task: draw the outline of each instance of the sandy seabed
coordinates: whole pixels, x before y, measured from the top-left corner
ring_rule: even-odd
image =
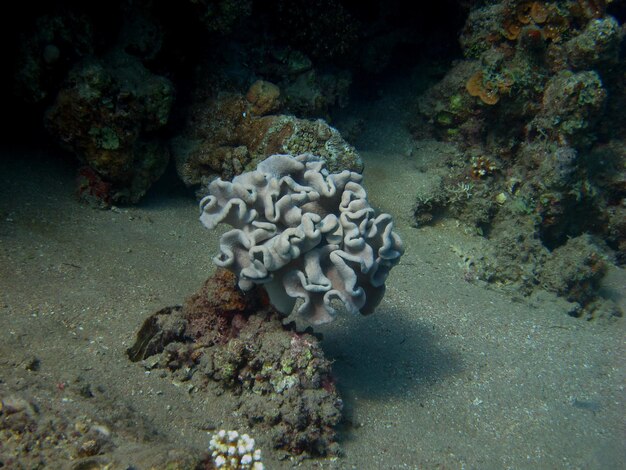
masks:
[[[567,316],[564,302],[547,293],[523,299],[465,281],[460,259],[451,247],[467,244],[469,236],[452,220],[419,230],[411,226],[412,187],[420,182],[415,160],[402,151],[387,151],[374,144],[360,150],[366,164],[365,183],[374,206],[393,215],[407,251],[387,281],[387,294],[376,313],[367,317],[344,316],[322,328],[323,348],[331,359],[345,405],[345,420],[340,429],[341,457],[294,462],[278,460],[262,435],[255,435],[267,468],[390,469],[428,469],[551,468],[618,469],[626,463],[624,389],[624,318],[587,321]],[[190,390],[129,361],[125,353],[146,316],[164,306],[180,304],[215,270],[211,262],[220,233],[206,231],[198,221],[198,205],[190,196],[159,186],[137,207],[96,210],[79,204],[74,197],[74,168],[70,164],[29,149],[4,149],[0,172],[0,397],[28,399],[52,419],[89,420],[105,423],[111,434],[113,468],[149,468],[162,462],[171,449],[207,449],[210,429],[240,427],[241,419],[228,412],[232,397]],[[604,287],[624,307],[624,275],[613,270]],[[50,462],[49,468],[71,468],[69,461]],[[384,126],[371,142],[386,138]],[[0,461],[7,458],[0,442]]]

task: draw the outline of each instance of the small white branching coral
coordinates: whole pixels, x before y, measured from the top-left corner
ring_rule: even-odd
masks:
[[[297,156],[274,155],[261,162],[255,171],[244,173],[229,181],[215,180],[209,186],[209,195],[202,199],[200,221],[211,230],[221,222],[233,226],[220,239],[220,255],[214,258],[215,263],[238,274],[240,288],[245,291],[257,284],[263,284],[273,306],[285,315],[291,313],[297,299],[303,299],[297,311],[315,325],[334,320],[336,312],[330,303],[339,299],[350,313],[368,314],[374,311],[384,295],[386,277],[403,253],[403,244],[394,230],[390,214],[376,214],[367,199],[366,190],[360,185],[362,175],[346,170],[339,173],[329,173],[322,158],[307,154]]]
[[[263,470],[264,466],[261,460],[261,453],[260,449],[255,449],[255,440],[246,434],[240,434],[236,431],[229,431],[221,430],[213,435],[210,441],[209,448],[214,463],[217,468],[225,470]]]

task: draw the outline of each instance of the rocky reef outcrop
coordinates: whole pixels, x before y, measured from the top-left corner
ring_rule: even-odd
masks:
[[[153,74],[146,69],[137,58],[123,53],[115,53],[101,60],[88,59],[77,64],[70,72],[65,82],[45,116],[46,128],[63,146],[75,154],[85,167],[80,173],[78,192],[80,197],[104,204],[137,202],[147,190],[163,173],[169,160],[169,150],[164,141],[153,134],[167,123],[174,98],[173,84],[167,79]]]
[[[591,314],[598,305],[593,289],[580,289],[580,283],[573,281],[557,285],[544,281],[556,260],[568,253],[569,273],[578,264],[579,273],[568,277],[589,279],[588,285],[598,285],[598,276],[586,276],[590,262],[594,273],[602,273],[610,263],[624,263],[624,232],[616,224],[615,214],[620,213],[626,194],[623,183],[626,178],[621,160],[624,154],[616,149],[624,145],[623,120],[615,110],[615,103],[626,104],[626,98],[620,77],[626,71],[620,51],[624,41],[623,29],[615,18],[606,12],[608,2],[507,0],[475,4],[471,9],[460,38],[464,59],[456,63],[443,78],[419,97],[413,129],[420,138],[426,135],[450,142],[452,150],[430,171],[437,176],[439,183],[419,196],[415,209],[416,224],[423,225],[446,215],[461,219],[490,241],[489,263],[477,262],[474,268],[484,280],[521,286],[524,293],[543,286],[585,307],[575,311]],[[578,244],[586,246],[576,261],[576,252],[566,248]],[[525,247],[518,254],[510,253],[510,243]],[[510,239],[517,227],[517,240]]]
[[[363,168],[361,159],[355,149],[343,139],[338,131],[320,119],[315,120],[299,119],[292,115],[276,114],[281,105],[281,92],[277,86],[265,81],[257,81],[249,89],[245,96],[237,93],[222,93],[202,101],[195,102],[181,134],[173,140],[171,146],[179,176],[186,185],[195,189],[198,195],[203,196],[207,193],[208,184],[215,178],[230,179],[237,175],[255,168],[259,162],[274,154],[292,154],[311,153],[323,157],[327,163],[329,170],[334,172],[344,170],[360,172]]]
[[[244,293],[237,288],[235,275],[225,270],[218,270],[197,293],[191,296],[182,307],[168,307],[148,317],[138,334],[137,341],[127,352],[132,361],[141,361],[146,368],[153,370],[162,369],[174,380],[186,383],[197,393],[232,393],[236,398],[233,411],[243,419],[238,428],[251,428],[264,431],[255,433],[264,444],[283,451],[288,455],[321,455],[338,453],[335,428],[341,418],[342,402],[336,390],[330,361],[324,357],[318,338],[307,332],[297,332],[293,325],[282,325],[282,316],[270,306],[265,292],[260,287]]]

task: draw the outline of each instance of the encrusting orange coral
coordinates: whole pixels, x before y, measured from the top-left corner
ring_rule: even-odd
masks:
[[[516,40],[521,32],[521,26],[518,24],[509,20],[506,20],[503,25],[502,33],[505,38],[511,40]]]
[[[534,2],[531,6],[530,12],[530,16],[536,24],[540,24],[545,23],[548,18],[548,14],[549,12],[547,7],[542,3],[538,2]]]
[[[528,2],[524,2],[517,7],[516,17],[519,22],[523,24],[528,24],[531,20],[531,14],[532,4]]]
[[[499,100],[498,88],[496,84],[492,82],[484,82],[483,71],[478,71],[470,77],[466,84],[466,89],[471,96],[479,97],[485,104],[492,105],[496,104]]]
[[[538,1],[533,2],[522,2],[516,7],[514,11],[509,11],[502,24],[501,33],[505,38],[512,41],[517,40],[523,29],[527,25],[533,25],[539,28],[543,38],[555,42],[559,42],[563,33],[569,29],[569,21],[553,5]],[[589,3],[597,4],[593,1]]]

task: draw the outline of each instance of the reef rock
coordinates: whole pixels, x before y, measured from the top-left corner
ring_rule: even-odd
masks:
[[[609,2],[504,0],[496,2],[473,2],[459,39],[465,59],[455,63],[441,79],[418,98],[411,128],[416,138],[437,138],[455,143],[458,151],[432,162],[426,170],[437,184],[417,194],[415,224],[424,225],[445,217],[454,217],[484,236],[491,254],[486,255],[482,245],[473,255],[462,254],[469,276],[509,287],[515,285],[525,294],[544,287],[578,304],[577,314],[596,317],[598,280],[606,270],[593,260],[598,256],[624,263],[623,182],[624,103],[624,66],[619,54],[624,45],[624,27],[610,13]],[[569,242],[587,234],[602,239],[593,256]],[[567,258],[576,269],[566,276],[561,258]],[[552,278],[558,274],[568,282],[556,283]],[[523,248],[512,253],[511,244]],[[422,156],[422,142],[415,151]]]
[[[188,114],[189,119],[182,134],[173,140],[171,147],[179,176],[187,186],[195,188],[200,197],[206,195],[208,184],[217,177],[230,180],[237,174],[254,169],[258,163],[271,155],[310,153],[324,157],[330,171],[348,170],[362,172],[362,162],[355,149],[342,138],[339,132],[320,119],[316,120],[299,119],[293,116],[269,113],[277,108],[279,89],[267,82],[255,82],[245,97],[235,93],[222,93],[215,97],[195,104]]]
[[[570,71],[562,71],[557,74],[547,83],[543,97],[543,105],[541,110],[528,125],[531,133],[536,132],[543,136],[547,136],[561,144],[580,146],[586,146],[593,142],[593,126],[600,118],[607,95],[607,91],[603,88],[601,79],[596,72],[588,71],[575,73]]]
[[[264,431],[257,434],[261,443],[294,455],[321,455],[338,453],[338,446],[335,440],[335,427],[341,418],[342,402],[336,390],[329,360],[325,358],[318,339],[309,333],[296,333],[293,324],[283,325],[282,316],[267,304],[267,297],[262,289],[256,288],[245,293],[237,288],[235,275],[220,268],[204,285],[202,289],[187,300],[182,307],[165,308],[147,318],[128,354],[132,361],[144,361],[145,367],[168,370],[175,380],[188,382],[191,389],[199,393],[214,390],[218,396],[226,392],[238,397],[231,416],[241,416],[245,422],[228,423],[238,427],[249,426]]]

